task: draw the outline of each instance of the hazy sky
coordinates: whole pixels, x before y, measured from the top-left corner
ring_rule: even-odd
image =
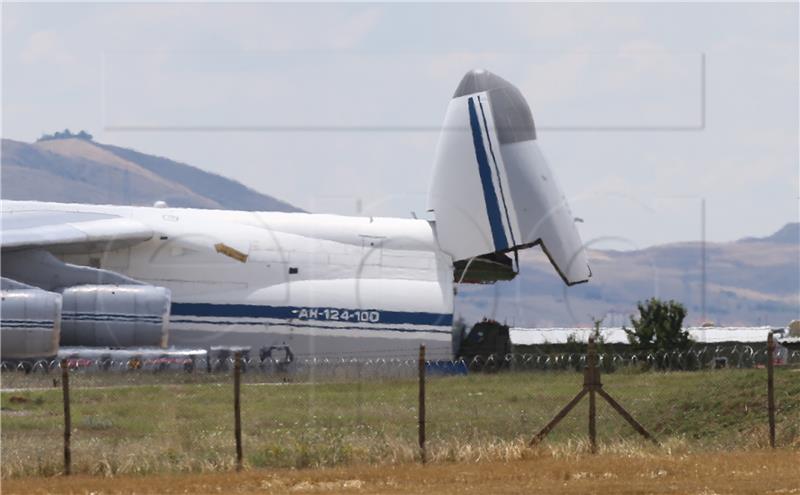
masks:
[[[2,4],[2,136],[27,142],[56,129],[87,129],[98,140],[172,158],[242,181],[253,188],[312,211],[400,216],[425,215],[425,198],[439,127],[447,104],[464,71],[477,67],[488,68],[518,85],[531,103],[541,145],[582,224],[583,239],[607,247],[629,248],[663,242],[700,238],[700,198],[706,198],[709,240],[728,240],[750,235],[766,235],[797,218],[800,194],[798,126],[798,5],[720,4],[693,5],[663,4],[438,4],[434,5],[348,4]]]

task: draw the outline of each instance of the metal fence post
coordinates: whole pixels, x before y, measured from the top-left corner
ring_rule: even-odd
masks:
[[[64,415],[64,443],[63,447],[64,465],[64,475],[71,475],[71,448],[70,444],[71,438],[71,416],[70,407],[69,384],[68,359],[61,359],[62,381],[62,388]]]
[[[425,426],[426,421],[425,418],[425,381],[426,377],[425,360],[425,344],[420,345],[418,365],[419,377],[419,393],[418,402],[419,406],[418,427],[418,440],[422,465],[426,463],[426,454],[425,441],[426,437]]]
[[[768,332],[767,345],[767,385],[768,405],[769,439],[770,447],[775,449],[775,412],[774,389],[774,360],[775,344],[772,332]]]
[[[237,351],[234,357],[234,404],[235,426],[236,456],[236,470],[241,472],[243,463],[243,455],[241,429],[240,389],[241,367],[241,352]]]

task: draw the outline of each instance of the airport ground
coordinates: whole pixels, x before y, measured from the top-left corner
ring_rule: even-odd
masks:
[[[484,461],[473,463],[439,463],[431,465],[408,464],[385,466],[350,466],[321,469],[250,470],[242,473],[216,473],[145,476],[94,477],[83,475],[71,477],[26,478],[3,481],[2,491],[6,494],[96,494],[139,493],[143,494],[214,493],[250,494],[262,493],[291,494],[316,493],[391,494],[512,494],[521,493],[538,494],[676,494],[699,495],[726,494],[800,494],[800,451],[782,449],[776,451],[758,450],[729,453],[697,454],[615,454],[556,456],[531,452],[527,458],[513,461]]]
[[[765,370],[753,368],[689,372],[624,371],[603,375],[604,387],[662,442],[658,447],[643,440],[603,402],[598,403],[599,456],[589,456],[586,441],[586,405],[585,400],[535,449],[527,448],[527,440],[579,391],[583,377],[577,372],[518,372],[430,378],[427,389],[428,466],[417,466],[417,382],[410,378],[352,380],[347,377],[326,376],[326,382],[275,384],[249,372],[241,389],[245,471],[234,474],[232,392],[229,374],[77,373],[71,376],[73,477],[60,476],[63,423],[61,393],[51,376],[2,374],[2,493],[122,493],[299,492],[492,493],[525,491],[547,493],[800,493],[800,370],[775,370],[778,451],[768,451]]]

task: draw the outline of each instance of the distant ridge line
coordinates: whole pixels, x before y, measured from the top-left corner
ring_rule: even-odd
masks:
[[[168,205],[176,207],[224,209],[250,211],[302,212],[303,210],[276,198],[259,192],[241,183],[187,164],[126,148],[72,136],[67,138],[49,139],[31,143],[2,139],[2,198],[7,199],[83,203],[149,206],[156,201],[165,201]]]

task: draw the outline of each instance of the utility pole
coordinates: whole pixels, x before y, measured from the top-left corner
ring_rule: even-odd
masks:
[[[701,200],[701,311],[702,315],[701,320],[701,325],[705,323],[707,318],[706,309],[706,287],[707,283],[706,272],[706,201],[704,197]]]

